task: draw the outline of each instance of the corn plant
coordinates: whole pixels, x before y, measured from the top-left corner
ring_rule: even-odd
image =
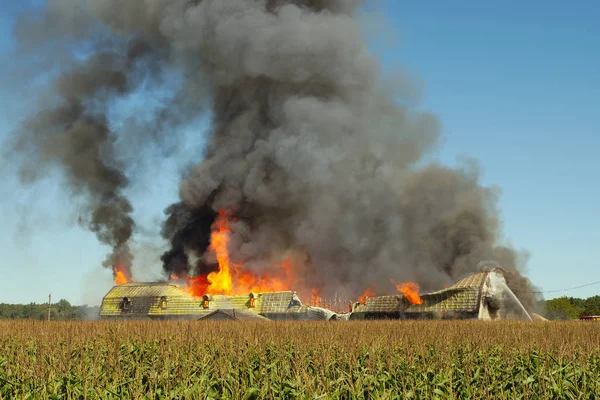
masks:
[[[549,322],[531,323],[464,321],[388,321],[306,322],[168,321],[80,322],[2,321],[0,325],[0,399],[411,399],[537,399],[541,398],[594,399],[600,391],[600,324],[580,322]]]

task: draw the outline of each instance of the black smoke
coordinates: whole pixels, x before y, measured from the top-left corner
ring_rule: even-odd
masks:
[[[436,148],[443,129],[437,115],[400,102],[406,88],[388,84],[362,36],[356,16],[361,1],[337,0],[142,0],[96,0],[83,6],[79,0],[52,1],[40,25],[49,19],[72,22],[72,32],[93,35],[87,24],[91,20],[118,38],[134,37],[149,46],[145,53],[183,71],[185,84],[174,107],[186,110],[179,118],[192,118],[201,98],[209,96],[212,119],[207,150],[201,153],[180,184],[180,202],[168,208],[162,234],[172,246],[161,258],[167,274],[204,274],[213,269],[207,258],[211,224],[219,210],[227,209],[236,216],[229,248],[231,260],[245,268],[267,268],[273,257],[291,250],[305,255],[305,263],[298,272],[301,286],[320,289],[322,295],[356,296],[370,286],[382,292],[394,289],[390,280],[415,280],[425,289],[437,289],[477,270],[481,259],[496,259],[520,279],[509,279],[509,284],[518,285],[525,304],[533,304],[529,281],[522,277],[518,252],[502,245],[497,189],[482,186],[476,164],[453,168],[434,164],[423,166],[425,158]],[[80,72],[62,76],[59,82],[94,82],[83,90],[58,90],[66,103],[69,117],[50,118],[51,123],[33,126],[53,126],[66,143],[58,153],[46,150],[45,134],[26,135],[39,151],[39,161],[58,161],[70,172],[72,188],[83,188],[90,195],[91,217],[100,205],[109,204],[99,221],[88,225],[117,249],[125,245],[134,227],[127,219],[132,209],[121,193],[126,184],[111,154],[111,138],[104,114],[98,112],[98,98],[103,103],[107,93],[122,93],[132,89],[128,62],[93,62]],[[72,162],[81,151],[90,153],[90,163],[74,169]],[[31,32],[39,33],[39,25],[28,21]],[[96,100],[93,107],[85,106],[90,98]]]
[[[178,277],[205,275],[215,270],[215,265],[207,265],[200,257],[208,247],[210,243],[211,227],[216,218],[216,214],[210,207],[201,207],[194,209],[188,209],[183,203],[177,203],[164,210],[167,217],[161,232],[162,236],[170,242],[171,248],[161,256],[164,271],[168,275],[174,274]],[[190,261],[190,252],[199,252],[196,256],[197,260],[193,265]]]

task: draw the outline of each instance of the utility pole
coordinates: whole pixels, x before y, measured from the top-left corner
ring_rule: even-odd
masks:
[[[48,307],[47,320],[50,321],[51,304],[51,294],[49,294],[48,301]]]

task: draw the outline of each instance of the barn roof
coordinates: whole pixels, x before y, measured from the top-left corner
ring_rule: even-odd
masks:
[[[137,317],[158,317],[196,315],[202,314],[207,312],[201,306],[202,304],[201,299],[195,298],[186,293],[182,288],[174,284],[168,283],[126,283],[112,288],[103,299],[100,309],[100,317],[122,317],[126,318]],[[130,303],[128,310],[124,312],[123,305],[126,298]],[[161,299],[166,299],[166,308],[161,307]]]
[[[153,296],[173,296],[190,297],[180,286],[170,283],[159,282],[157,283],[127,283],[115,286],[108,292],[105,298],[112,298],[116,297],[120,298],[127,297],[138,297],[142,296],[146,297]]]
[[[243,310],[257,314],[282,313],[299,311],[302,305],[295,292],[291,291],[260,293],[252,293],[237,295],[208,295],[208,307],[205,307],[202,297],[192,297],[181,287],[172,283],[128,283],[113,287],[103,299],[100,310],[100,317],[130,318],[135,317],[184,317],[192,318],[210,313],[218,309],[230,309]],[[127,311],[122,310],[124,302],[129,302]],[[161,306],[166,299],[166,307]]]

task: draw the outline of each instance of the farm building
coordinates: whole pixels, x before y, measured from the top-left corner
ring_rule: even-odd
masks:
[[[364,304],[356,303],[349,317],[350,320],[359,319],[421,319],[425,318],[446,319],[473,319],[486,320],[517,319],[532,320],[529,315],[515,296],[506,285],[502,269],[496,268],[495,269],[474,274],[463,279],[448,288],[432,293],[421,295],[422,304],[412,304],[402,295],[382,296],[367,298]]]
[[[336,314],[323,308],[306,306],[302,304],[295,292],[291,291],[260,293],[252,293],[240,295],[205,295],[201,297],[193,297],[178,285],[171,283],[126,283],[112,288],[103,299],[100,309],[100,318],[105,319],[197,319],[212,313],[217,310],[232,310],[248,312],[271,319],[285,319],[324,320],[335,319]],[[221,314],[213,317],[220,318]]]
[[[450,287],[436,292],[421,295],[422,304],[413,304],[402,294],[386,296],[368,297],[364,304],[355,302],[350,313],[339,314],[324,308],[303,305],[294,291],[255,293],[236,295],[205,295],[201,297],[190,296],[184,289],[174,283],[129,283],[113,287],[103,299],[100,310],[100,318],[105,319],[245,319],[249,314],[273,320],[328,320],[393,319],[421,319],[425,318],[448,319],[476,319],[485,320],[516,319],[533,320],[506,284],[502,269],[496,268],[468,276]],[[238,313],[236,317],[232,314],[232,310]]]

